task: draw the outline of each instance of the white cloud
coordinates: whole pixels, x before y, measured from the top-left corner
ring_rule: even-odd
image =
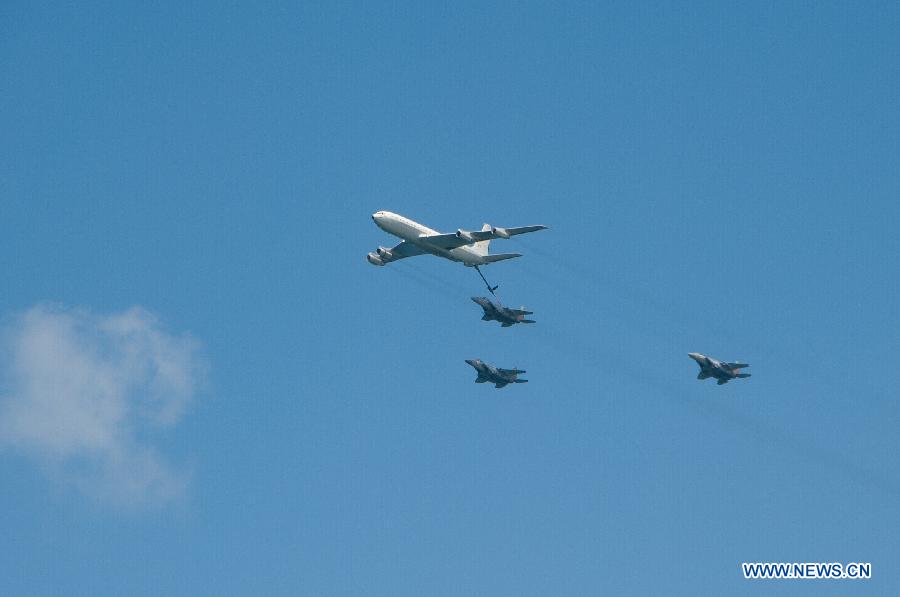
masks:
[[[156,447],[165,431],[177,424],[204,381],[204,367],[197,342],[189,336],[167,334],[154,315],[138,307],[107,316],[95,315],[86,310],[40,305],[8,320],[0,342],[3,354],[0,363],[0,444],[34,458],[53,477],[71,483],[90,496],[130,507],[157,506],[181,496],[187,483],[186,474],[174,468]]]

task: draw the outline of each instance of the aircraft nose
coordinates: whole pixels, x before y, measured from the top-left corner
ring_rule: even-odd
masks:
[[[688,353],[688,356],[693,359],[696,360],[700,360],[702,357],[703,356],[698,353],[692,352],[693,353]]]
[[[371,215],[373,221],[378,227],[383,228],[386,223],[387,223],[388,219],[384,211],[378,211]]]
[[[466,359],[465,362],[471,366],[473,366],[473,368],[476,364],[476,360],[472,359]]]

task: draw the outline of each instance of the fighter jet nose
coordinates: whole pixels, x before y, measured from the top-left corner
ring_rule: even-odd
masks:
[[[471,366],[473,366],[473,368],[476,364],[476,360],[472,359],[466,359],[465,362]]]
[[[693,353],[688,353],[688,356],[693,359],[696,360],[702,358],[700,354],[692,352]]]

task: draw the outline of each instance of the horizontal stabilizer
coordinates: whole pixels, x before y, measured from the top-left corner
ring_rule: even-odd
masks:
[[[492,263],[500,261],[515,258],[523,256],[517,253],[507,253],[509,254],[504,254],[486,255],[481,258],[483,264]]]

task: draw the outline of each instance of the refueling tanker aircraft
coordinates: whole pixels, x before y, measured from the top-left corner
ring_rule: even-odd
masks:
[[[749,364],[736,362],[723,362],[699,353],[689,353],[688,356],[697,362],[700,368],[697,378],[703,380],[712,377],[716,378],[718,385],[722,385],[733,379],[740,378],[748,378],[752,374],[745,373],[741,373],[740,370],[750,366]]]
[[[493,295],[496,286],[492,287],[481,272],[479,266],[522,256],[517,253],[489,254],[488,250],[491,239],[507,239],[513,236],[545,229],[543,225],[508,228],[494,227],[485,223],[481,231],[466,231],[459,229],[454,233],[441,233],[400,215],[387,211],[378,211],[372,215],[373,222],[387,232],[404,240],[392,248],[379,247],[376,251],[367,254],[367,259],[372,265],[383,266],[390,262],[427,253],[462,263],[476,269]]]

